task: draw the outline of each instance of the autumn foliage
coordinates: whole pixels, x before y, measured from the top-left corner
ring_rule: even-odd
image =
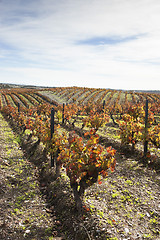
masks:
[[[24,132],[27,128],[30,132],[30,136],[37,137],[38,141],[43,143],[46,150],[55,160],[57,169],[64,168],[69,179],[71,188],[73,189],[74,196],[78,209],[81,209],[82,205],[83,196],[86,189],[97,181],[101,183],[103,178],[107,176],[108,171],[114,171],[116,163],[115,156],[115,150],[111,147],[106,148],[100,144],[97,132],[104,127],[110,122],[117,128],[122,145],[123,144],[132,146],[132,150],[134,151],[136,144],[146,141],[157,148],[160,148],[160,124],[156,122],[155,115],[159,115],[160,111],[159,105],[155,103],[149,104],[149,109],[147,123],[147,132],[145,128],[145,103],[139,103],[131,104],[127,99],[127,94],[125,94],[125,104],[120,104],[120,92],[116,100],[111,105],[112,97],[116,91],[112,91],[105,104],[101,104],[106,92],[102,90],[96,92],[94,88],[89,90],[85,89],[81,90],[88,102],[80,101],[76,105],[72,87],[68,90],[64,88],[53,91],[57,91],[67,98],[67,92],[74,101],[66,105],[58,104],[53,101],[49,100],[40,93],[36,93],[36,91],[32,90],[28,92],[22,91],[18,89],[14,92],[4,91],[0,99],[0,105],[4,114],[18,127]],[[51,139],[51,110],[54,105],[55,112],[55,126],[53,136]],[[79,128],[82,132],[81,137],[73,131],[67,132],[63,128],[70,125],[73,130],[76,124],[80,126]],[[93,103],[95,98],[101,93],[101,101],[97,99],[98,104]],[[18,111],[18,103],[21,102],[20,111]],[[76,89],[77,98],[79,96],[79,89]],[[134,93],[132,97],[135,102]],[[61,172],[57,171],[58,175]]]

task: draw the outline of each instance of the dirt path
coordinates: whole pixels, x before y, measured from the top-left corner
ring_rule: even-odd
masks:
[[[7,240],[22,240],[26,239],[33,240],[44,240],[63,239],[58,233],[57,229],[56,216],[50,215],[50,209],[47,209],[47,206],[41,195],[37,174],[37,170],[35,166],[30,163],[24,156],[23,152],[19,146],[19,138],[14,135],[11,129],[0,113],[0,239]]]

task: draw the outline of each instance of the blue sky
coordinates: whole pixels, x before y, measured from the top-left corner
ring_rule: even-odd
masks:
[[[50,86],[73,86],[103,88],[123,89],[160,90],[160,13],[160,0],[52,0],[0,0],[0,83],[14,83]]]

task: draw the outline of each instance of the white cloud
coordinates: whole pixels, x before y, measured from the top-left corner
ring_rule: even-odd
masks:
[[[20,81],[27,84],[60,86],[79,86],[134,89],[160,89],[159,81],[160,73],[159,67],[160,61],[159,53],[160,51],[160,29],[159,25],[160,15],[160,2],[157,0],[98,0],[83,0],[79,1],[69,0],[34,0],[25,2],[21,0],[12,1],[10,0],[0,1],[0,60],[2,68],[0,81],[16,82]],[[81,41],[98,38],[96,37],[107,38],[128,39],[128,41],[115,42],[96,44],[80,44]]]
[[[3,82],[11,82],[7,80],[11,78],[13,83],[19,83],[35,85],[44,86],[79,86],[83,87],[108,88],[113,88],[113,83],[116,87],[116,89],[150,89],[152,83],[152,89],[158,89],[159,84],[160,74],[158,71],[158,66],[153,66],[148,69],[148,65],[138,66],[134,66],[128,63],[121,63],[118,65],[114,62],[108,61],[102,66],[100,63],[94,64],[99,67],[98,71],[92,69],[82,69],[84,70],[79,72],[77,71],[53,70],[48,69],[32,68],[8,68],[6,69],[2,68],[0,69]],[[105,70],[103,69],[107,69],[107,75]],[[114,68],[114,73],[112,72]],[[101,86],[99,85],[101,82]]]

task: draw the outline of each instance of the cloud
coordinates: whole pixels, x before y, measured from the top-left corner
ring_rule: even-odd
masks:
[[[137,36],[131,36],[125,37],[114,36],[110,37],[95,37],[88,39],[78,41],[77,44],[84,45],[96,45],[94,46],[99,45],[113,45],[127,42],[135,40],[139,37]]]
[[[83,0],[79,1],[69,0],[30,0],[26,1],[18,0],[13,1],[9,0],[2,0],[0,3],[0,59],[3,75],[1,73],[1,81],[23,81],[27,83],[44,83],[44,78],[47,85],[52,84],[65,85],[88,85],[88,87],[98,87],[125,88],[131,88],[135,89],[142,88],[160,88],[157,82],[159,78],[159,69],[160,59],[159,55],[160,47],[160,30],[159,26],[160,14],[160,2],[157,0],[136,0],[132,1],[122,0]],[[142,80],[146,83],[147,78],[148,84],[141,84]],[[57,78],[57,82],[51,80]]]
[[[18,68],[0,68],[2,78],[4,82],[11,82],[6,79],[12,79],[12,82],[32,85],[45,86],[78,86],[83,87],[108,88],[113,88],[113,85],[115,85],[117,89],[150,89],[150,81],[152,84],[152,89],[158,89],[159,84],[160,74],[157,70],[158,70],[159,66],[153,66],[149,68],[147,65],[140,66],[133,65],[129,63],[121,63],[118,65],[114,62],[110,61],[103,65],[96,63],[95,62],[95,66],[101,67],[97,73],[96,68],[94,70],[91,68],[83,69],[83,71],[79,71],[73,70],[74,71],[64,70],[57,70],[34,68],[28,68],[24,67]],[[108,73],[104,70],[106,68]],[[101,82],[101,86],[99,85]]]

